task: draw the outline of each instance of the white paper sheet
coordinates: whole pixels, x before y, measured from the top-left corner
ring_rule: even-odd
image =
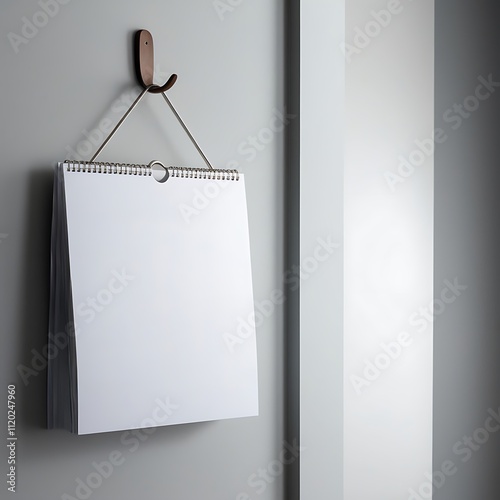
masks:
[[[258,415],[257,363],[250,252],[244,178],[240,173],[240,181],[170,178],[162,184],[147,176],[72,172],[64,170],[73,305],[76,330],[78,433],[82,434]],[[237,339],[232,345],[227,338]]]

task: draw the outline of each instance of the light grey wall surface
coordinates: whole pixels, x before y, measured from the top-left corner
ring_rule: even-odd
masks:
[[[80,436],[45,429],[45,369],[37,370],[25,386],[16,369],[21,364],[30,367],[35,352],[41,352],[47,336],[49,245],[53,165],[79,146],[83,159],[88,159],[96,148],[85,143],[87,131],[99,136],[98,128],[104,118],[115,123],[138,90],[133,72],[131,44],[134,31],[144,27],[153,33],[161,83],[174,71],[180,78],[169,95],[214,165],[224,169],[229,161],[237,161],[246,176],[256,301],[267,300],[274,289],[283,287],[283,145],[286,128],[252,147],[247,140],[269,126],[272,119],[285,112],[283,85],[283,1],[230,2],[155,0],[125,2],[88,0],[48,1],[23,0],[1,3],[0,14],[1,105],[2,119],[0,186],[0,281],[2,332],[0,339],[2,392],[10,382],[17,385],[18,476],[17,497],[26,500],[52,500],[75,495],[77,478],[85,479],[94,469],[92,463],[106,460],[114,449],[124,454],[125,460],[92,494],[90,499],[139,498],[273,500],[283,498],[283,474],[256,481],[256,475],[278,459],[283,446],[283,337],[282,306],[277,306],[258,331],[260,417],[160,428],[134,452],[120,442],[121,433]],[[144,163],[156,158],[175,165],[204,166],[160,96],[147,96],[98,159]],[[6,429],[6,405],[0,415],[0,428]],[[4,478],[7,468],[5,447],[1,470]],[[0,488],[0,498],[7,498],[5,479]],[[26,20],[40,24],[36,30],[24,26]],[[51,6],[50,15],[43,16],[42,5]]]
[[[490,418],[490,409],[498,414],[500,403],[500,316],[498,284],[500,280],[499,252],[500,176],[499,166],[500,144],[500,88],[497,82],[492,89],[481,88],[478,93],[485,98],[479,102],[474,98],[481,77],[500,82],[500,66],[498,54],[500,35],[498,28],[500,9],[497,3],[483,0],[437,0],[436,5],[436,126],[445,129],[449,138],[435,150],[435,297],[440,293],[444,279],[458,277],[459,284],[468,288],[435,321],[434,350],[434,448],[433,471],[439,471],[446,460],[455,464],[452,475],[438,481],[434,499],[439,500],[497,499],[500,486],[498,467],[500,460],[500,425]],[[461,110],[454,105],[468,107]]]
[[[301,26],[300,55],[301,59],[300,120],[300,264],[303,272],[300,293],[300,389],[300,425],[301,445],[305,448],[301,456],[300,498],[306,500],[326,500],[343,498],[343,309],[343,278],[344,182],[345,60],[340,48],[345,36],[345,0],[316,0],[301,2]]]
[[[409,490],[425,479],[424,473],[432,468],[432,325],[428,323],[423,331],[416,328],[411,318],[433,300],[433,163],[432,140],[434,115],[434,38],[434,2],[367,0],[346,3],[346,122],[344,196],[344,500],[397,500],[410,498]],[[425,154],[418,145],[424,142],[432,145]]]

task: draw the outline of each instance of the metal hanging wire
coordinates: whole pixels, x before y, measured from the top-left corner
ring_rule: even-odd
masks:
[[[173,86],[178,76],[173,74],[163,86],[158,86],[153,83],[154,71],[154,56],[153,41],[151,33],[146,30],[140,30],[136,33],[135,44],[135,59],[137,76],[144,89],[138,96],[97,150],[90,160],[92,163],[102,151],[132,111],[139,103],[148,92],[153,93],[161,93],[165,101],[184,130],[207,166],[211,170],[215,170],[172,103],[166,95],[165,92]]]

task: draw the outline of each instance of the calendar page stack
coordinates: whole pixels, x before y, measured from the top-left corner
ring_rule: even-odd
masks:
[[[67,161],[58,164],[55,170],[51,252],[48,390],[48,427],[65,429],[77,434],[86,434],[252,416],[258,415],[257,353],[254,318],[251,262],[244,175],[239,172],[142,165],[78,162]]]

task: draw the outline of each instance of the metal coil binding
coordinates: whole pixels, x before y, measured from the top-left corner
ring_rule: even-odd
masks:
[[[147,165],[133,164],[125,164],[110,162],[92,162],[77,160],[65,160],[64,165],[65,163],[67,171],[88,173],[111,174],[139,175],[142,176],[151,176],[152,174],[151,168]]]
[[[235,181],[239,181],[239,172],[236,170],[214,169],[212,170],[200,168],[186,167],[176,167],[172,166],[168,168],[169,174],[174,177],[194,179],[226,180]]]
[[[89,173],[129,175],[152,176],[152,169],[150,165],[138,164],[126,164],[110,162],[94,162],[78,160],[64,160],[67,171]],[[170,166],[165,168],[168,170],[170,176],[179,178],[198,179],[220,180],[239,181],[239,173],[237,170],[215,169],[209,169],[190,167],[180,167]]]

